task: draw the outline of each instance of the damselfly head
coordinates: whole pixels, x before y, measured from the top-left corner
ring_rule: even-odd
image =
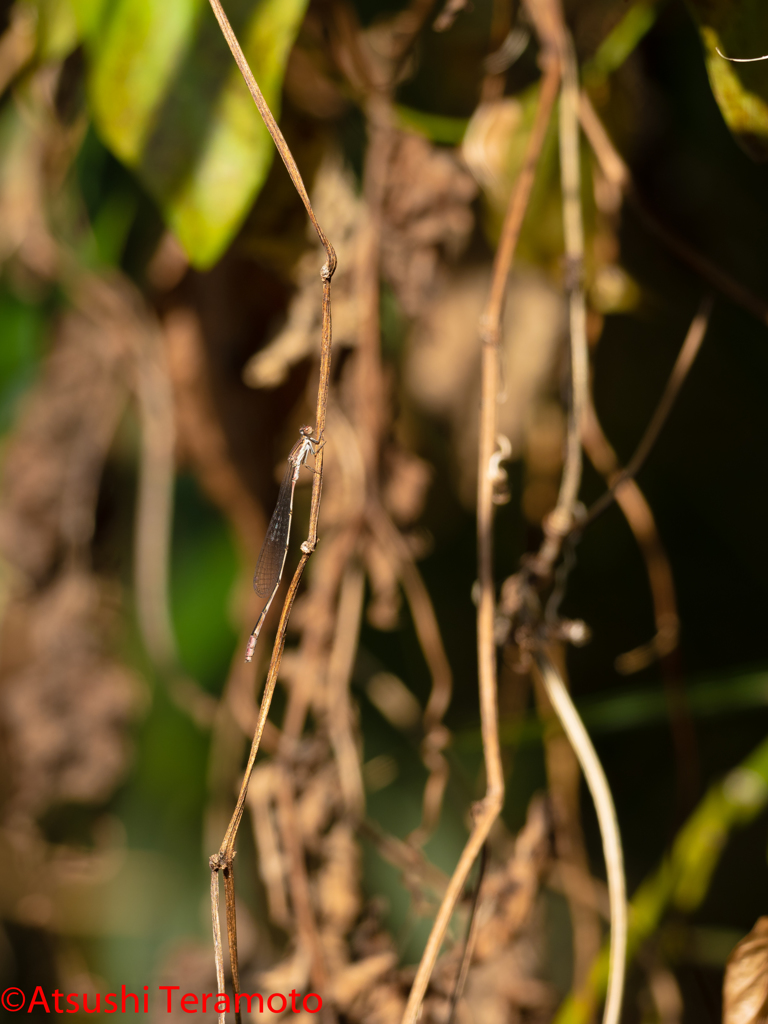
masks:
[[[305,425],[300,428],[300,435],[307,438],[311,438],[313,433],[313,429],[310,425]]]

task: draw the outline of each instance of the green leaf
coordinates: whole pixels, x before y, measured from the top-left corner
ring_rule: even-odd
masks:
[[[206,0],[72,0],[90,57],[89,94],[94,123],[106,146],[137,174],[158,203],[170,228],[174,231],[193,264],[203,269],[215,263],[236,233],[266,178],[275,150]],[[308,0],[230,0],[226,5],[228,15],[266,99],[276,117],[286,61],[302,19]]]
[[[433,142],[451,145],[459,145],[462,141],[470,119],[452,117],[424,112],[404,105],[395,105],[395,114],[400,127],[404,130],[411,130],[423,136]]]
[[[726,123],[738,143],[755,160],[768,160],[768,62],[734,63],[725,60],[717,51],[731,58],[745,59],[759,57],[768,53],[768,4],[763,0],[688,0],[697,20],[705,51],[706,66],[713,93]]]
[[[639,2],[629,9],[623,17],[602,42],[594,55],[583,67],[582,74],[585,85],[596,87],[622,66],[655,23],[658,11],[656,4],[649,1]]]

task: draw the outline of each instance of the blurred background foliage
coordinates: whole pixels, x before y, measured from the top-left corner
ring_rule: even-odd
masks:
[[[205,0],[17,0],[0,4],[0,452],[0,568],[3,795],[0,984],[107,992],[182,978],[196,992],[210,976],[207,857],[219,846],[245,758],[258,681],[237,667],[257,607],[249,590],[251,573],[297,424],[311,419],[319,337],[319,258],[300,207]],[[594,400],[601,426],[623,464],[641,437],[708,281],[649,225],[649,218],[751,293],[751,305],[719,293],[700,356],[640,477],[674,586],[672,641],[647,648],[658,628],[639,545],[615,505],[579,541],[562,612],[589,624],[592,642],[567,654],[571,687],[613,785],[636,913],[625,1021],[719,1021],[724,960],[767,904],[768,670],[767,422],[768,284],[765,273],[768,64],[724,64],[714,50],[749,58],[768,52],[768,9],[762,2],[573,0],[565,6],[589,97],[631,172],[636,201],[622,202],[585,141],[582,152]],[[474,631],[477,327],[505,203],[520,166],[539,86],[536,46],[522,10],[502,0],[473,0],[444,32],[424,27],[395,86],[392,111],[399,137],[381,253],[380,327],[388,415],[379,462],[392,513],[419,562],[454,676],[445,808],[423,853],[449,874],[465,840],[468,806],[483,790]],[[396,0],[231,0],[226,10],[301,169],[340,260],[334,304],[338,403],[347,405],[361,308],[355,273],[365,209],[366,103],[352,41],[364,39],[375,78],[401,4]],[[419,825],[425,779],[419,718],[430,691],[429,674],[411,613],[386,565],[371,555],[359,643],[351,675],[367,799],[360,892],[405,966],[418,960],[437,903],[415,895],[372,838],[377,828],[402,840]],[[562,459],[562,240],[556,131],[553,126],[541,162],[508,297],[500,426],[512,442],[508,502],[497,509],[496,570],[502,581],[540,541],[542,517],[553,507]],[[503,653],[499,695],[508,782],[504,834],[522,828],[532,796],[548,786],[542,728],[525,674],[510,647]],[[526,969],[547,991],[509,1002],[507,1020],[551,1020],[574,980],[569,903],[553,876],[540,888]],[[289,930],[271,922],[253,838],[244,828],[237,861],[243,955],[258,973],[285,957]],[[344,517],[331,419],[325,528]],[[584,794],[580,816],[589,871],[604,874],[593,808]],[[308,487],[296,493],[294,548],[306,525]],[[588,464],[581,497],[589,505],[606,485]],[[279,688],[274,715],[279,723],[287,698]]]

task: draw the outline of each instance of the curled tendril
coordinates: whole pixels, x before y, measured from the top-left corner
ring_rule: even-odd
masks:
[[[728,57],[724,54],[716,47],[716,51],[720,57],[730,62],[737,62],[744,63],[768,60],[768,54],[766,55],[754,58],[732,58]]]

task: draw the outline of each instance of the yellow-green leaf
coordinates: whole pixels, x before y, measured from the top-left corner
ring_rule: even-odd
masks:
[[[241,224],[264,181],[275,150],[206,0],[72,0],[89,54],[89,94],[94,123],[105,144],[140,177],[161,208],[167,222],[196,266],[206,268],[220,257]],[[227,0],[226,11],[266,99],[276,117],[286,61],[306,8],[307,0]]]
[[[768,160],[768,62],[734,63],[721,56],[742,60],[768,55],[768,3],[764,0],[688,0],[698,22],[704,47],[707,70],[713,93],[726,123],[737,141],[754,160]]]

